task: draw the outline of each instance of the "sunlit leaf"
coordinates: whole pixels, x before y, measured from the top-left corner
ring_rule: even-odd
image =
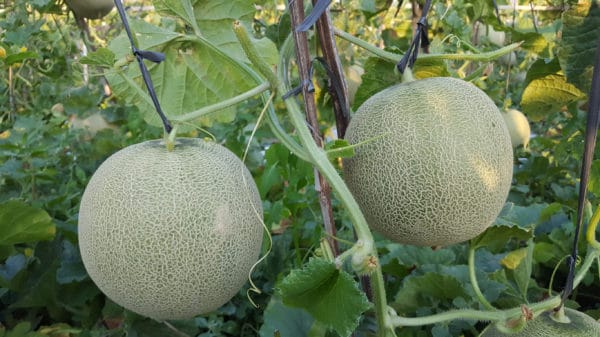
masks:
[[[523,91],[521,105],[524,113],[533,121],[539,121],[543,119],[546,114],[560,110],[565,105],[584,98],[585,94],[571,84],[566,82],[566,78],[560,73],[554,73],[532,80]]]
[[[527,249],[525,248],[520,248],[509,253],[501,260],[501,264],[505,267],[512,270],[516,269],[519,264],[524,260],[527,255]]]

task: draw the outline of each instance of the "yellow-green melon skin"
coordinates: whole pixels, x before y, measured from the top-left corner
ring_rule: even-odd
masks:
[[[571,337],[596,337],[600,336],[600,323],[595,320],[591,317],[581,312],[567,308],[564,313],[572,321],[569,323],[560,323],[552,319],[549,312],[544,313],[530,322],[519,332],[515,334],[509,334],[499,331],[494,324],[489,325],[480,335],[480,337]]]
[[[400,243],[424,246],[443,246],[468,240],[483,232],[496,218],[504,204],[510,188],[512,176],[513,154],[509,135],[499,110],[488,96],[472,84],[453,78],[429,78],[392,86],[376,94],[363,103],[354,115],[347,130],[346,137],[350,144],[364,143],[356,148],[355,156],[344,161],[345,181],[359,204],[370,226],[392,240]]]
[[[114,6],[114,0],[99,0],[95,1],[89,0],[66,0],[67,4],[76,15],[81,18],[96,19],[102,18],[110,12]]]
[[[223,146],[199,139],[178,138],[172,151],[168,151],[162,140],[148,141],[127,147],[109,157],[95,172],[86,188],[81,201],[79,215],[79,245],[83,262],[92,280],[112,300],[131,311],[156,319],[184,319],[215,310],[233,297],[245,283],[252,265],[257,261],[261,248],[263,231],[261,200],[252,176],[240,160]]]

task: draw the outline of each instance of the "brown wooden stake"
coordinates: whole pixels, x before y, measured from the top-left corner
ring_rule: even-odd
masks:
[[[338,138],[344,138],[349,121],[349,107],[348,90],[341,62],[339,58],[335,42],[334,32],[329,9],[327,9],[316,22],[316,28],[319,39],[321,50],[326,63],[331,71],[334,78],[330,79],[330,83],[338,83],[342,85],[338,92],[330,84],[329,93],[332,98],[334,111],[336,122],[336,127]],[[313,0],[314,5],[319,0]],[[340,92],[342,97],[337,97]]]
[[[295,28],[303,22],[304,18],[304,7],[303,1],[289,1],[289,8],[295,45],[296,55],[296,61],[301,83],[309,83],[313,78],[308,78],[311,61],[310,51],[307,37],[305,32],[296,32]],[[335,255],[339,255],[339,250],[337,242],[333,237],[335,237],[336,231],[331,202],[331,188],[328,182],[323,178],[319,172],[315,168],[315,188],[319,194],[319,198],[325,231],[328,235],[328,241]],[[318,146],[322,147],[323,143],[320,131],[317,115],[317,110],[314,95],[314,93],[309,91],[307,85],[303,85],[302,90],[304,105],[307,121],[311,129],[314,140]]]

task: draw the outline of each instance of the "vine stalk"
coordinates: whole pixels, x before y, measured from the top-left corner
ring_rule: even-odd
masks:
[[[469,247],[468,259],[468,263],[469,275],[473,290],[474,290],[475,294],[480,302],[483,306],[490,310],[497,310],[485,297],[481,291],[477,280],[475,266],[475,255],[476,247]]]
[[[509,45],[490,52],[484,52],[473,54],[423,54],[419,55],[418,59],[427,60],[446,60],[479,61],[492,61],[503,55],[507,54],[516,49],[523,43],[521,42],[517,43],[513,43]],[[354,44],[379,57],[388,61],[396,63],[404,56],[402,55],[386,51],[372,45],[367,42],[344,31],[337,29],[333,30],[337,36]]]

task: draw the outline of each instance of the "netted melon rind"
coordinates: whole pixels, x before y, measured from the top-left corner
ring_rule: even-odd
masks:
[[[370,226],[390,239],[401,243],[425,246],[447,245],[468,240],[483,232],[500,213],[508,194],[512,177],[513,155],[509,133],[496,105],[485,93],[470,83],[452,78],[428,78],[391,87],[369,98],[355,113],[347,130],[346,139],[352,144],[367,142],[357,148],[355,157],[344,160],[344,178],[360,206]]]
[[[227,149],[217,144],[197,139],[179,138],[172,152],[167,151],[163,141],[150,141],[130,146],[112,155],[98,169],[91,179],[82,198],[79,216],[79,244],[84,264],[91,278],[104,293],[115,302],[130,310],[155,319],[184,319],[215,310],[236,294],[247,280],[249,270],[256,261],[260,251],[263,233],[261,200],[251,175],[240,160]]]
[[[566,308],[565,313],[571,321],[570,323],[561,323],[557,322],[550,317],[550,312],[543,313],[538,317],[528,323],[523,330],[515,334],[508,334],[498,331],[494,324],[490,324],[480,335],[480,337],[585,337],[600,336],[600,323],[595,320],[591,317],[581,312],[572,309]]]

